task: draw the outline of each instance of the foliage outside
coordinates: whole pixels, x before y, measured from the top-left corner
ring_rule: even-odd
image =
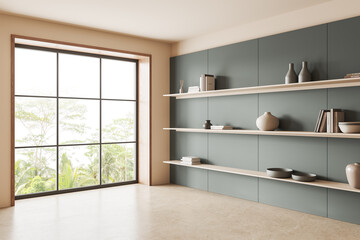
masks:
[[[59,154],[59,190],[96,185],[100,185],[100,166],[99,159],[100,149],[99,145],[86,145],[84,146],[59,146],[59,153],[55,147],[18,148],[15,152],[15,195],[19,195],[43,192],[56,190],[56,156]],[[32,146],[55,145],[52,139],[56,139],[56,106],[48,99],[33,98],[28,100],[24,100],[16,97],[15,108],[16,130],[20,129],[26,133],[16,138],[16,146]],[[102,144],[102,183],[112,183],[135,180],[135,143],[127,144]],[[85,135],[89,130],[84,118],[84,114],[87,110],[86,106],[78,103],[74,100],[73,102],[69,101],[59,107],[59,113],[62,117],[59,123],[61,128],[66,128],[78,134]],[[134,119],[131,115],[125,118],[116,119],[110,124],[102,127],[102,136],[110,136],[115,139],[125,139],[134,134]],[[83,141],[84,143],[88,142],[92,142],[93,136],[89,136],[90,140]],[[74,144],[80,141],[71,141],[64,144]]]

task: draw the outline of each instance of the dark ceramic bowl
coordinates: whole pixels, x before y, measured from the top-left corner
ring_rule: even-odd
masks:
[[[316,174],[300,172],[298,171],[294,171],[292,174],[292,179],[296,180],[297,181],[308,182],[315,181],[316,179]]]
[[[267,174],[267,176],[275,178],[290,178],[293,171],[292,169],[286,168],[267,168],[266,172]]]

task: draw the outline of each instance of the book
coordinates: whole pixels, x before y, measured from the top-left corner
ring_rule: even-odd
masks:
[[[189,156],[185,156],[180,159],[186,161],[191,161],[196,160],[200,161],[200,158],[199,157]]]
[[[200,92],[200,90],[199,86],[191,86],[189,87],[188,88],[188,93],[191,93]]]
[[[201,159],[199,157],[189,156],[185,156],[180,159],[183,159],[189,160],[196,159]]]
[[[331,123],[332,131],[330,132],[335,133],[337,128],[338,128],[337,123],[333,120],[335,120],[335,114],[336,112],[340,112],[343,110],[339,109],[332,109],[330,110],[331,114]]]
[[[325,132],[330,133],[332,132],[332,128],[331,125],[332,127],[331,122],[331,113],[329,112],[327,112],[327,128],[326,126],[327,131]]]
[[[192,159],[186,159],[182,158],[181,161],[188,162],[200,162],[200,158]]]
[[[333,124],[334,124],[333,128],[333,132],[336,133],[341,133],[341,131],[338,125],[339,122],[343,122],[344,120],[344,112],[334,112],[334,117]]]
[[[360,73],[348,73],[350,74],[346,74],[344,78],[359,78],[360,77]]]
[[[320,120],[320,123],[318,132],[326,132],[327,130],[327,113],[330,111],[328,110],[323,110],[323,112],[322,116]]]
[[[181,161],[182,163],[187,164],[200,164],[201,162],[202,161],[197,161],[193,162],[189,161]]]
[[[343,116],[341,113],[340,116],[335,117],[337,118],[337,120],[334,121],[335,113],[339,113],[341,112],[343,113],[341,109],[330,109],[330,112],[327,112],[327,132],[329,133],[333,133],[340,132],[339,128],[338,130],[338,125],[339,119],[338,121],[339,117],[340,119],[344,117]]]
[[[213,75],[211,76],[206,76],[205,79],[206,85],[206,89],[205,87],[206,91],[216,90],[215,89],[215,79]]]
[[[192,165],[201,164],[201,161],[199,157],[187,156],[186,157],[182,157],[181,160],[181,161],[183,164]]]
[[[318,116],[315,127],[314,132],[319,132],[320,125],[322,117],[324,113],[324,112],[323,108],[321,111],[320,109]]]
[[[182,164],[187,165],[198,165],[202,163],[200,162],[182,162]]]
[[[222,125],[218,126],[214,125],[216,126],[211,126],[211,129],[214,130],[229,130],[233,129],[232,126],[225,125],[225,126]]]

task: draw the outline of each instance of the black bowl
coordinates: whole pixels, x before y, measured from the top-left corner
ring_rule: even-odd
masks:
[[[297,181],[308,182],[315,181],[316,179],[316,174],[302,172],[298,171],[294,171],[292,174],[292,179],[293,179]]]
[[[275,178],[290,178],[293,171],[292,169],[286,168],[267,168],[266,172],[267,174],[267,176]]]

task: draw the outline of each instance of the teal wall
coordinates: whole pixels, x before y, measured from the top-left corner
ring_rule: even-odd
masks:
[[[341,78],[347,73],[360,72],[360,17],[349,19],[230,45],[170,58],[171,92],[177,94],[180,80],[185,80],[185,90],[189,86],[199,85],[199,76],[204,73],[215,74],[217,89],[234,88],[284,83],[284,77],[288,69],[288,63],[294,62],[296,71],[300,71],[302,61],[308,61],[313,80],[321,80]],[[171,132],[171,159],[175,160],[187,155],[195,155],[201,157],[203,162],[218,165],[260,171],[264,171],[269,167],[287,167],[302,171],[315,173],[324,179],[346,183],[345,166],[350,163],[360,161],[360,140],[271,136],[229,135]],[[247,129],[256,129],[255,120],[267,110],[280,118],[280,130],[313,131],[319,110],[326,108],[341,108],[346,110],[345,117],[347,121],[360,121],[360,87],[351,88],[274,93],[178,100],[171,98],[171,127],[200,128],[206,119],[210,119],[213,124],[226,125]],[[360,224],[360,194],[255,178],[231,174],[177,166],[171,166],[171,182],[186,186],[304,212],[317,215]]]

